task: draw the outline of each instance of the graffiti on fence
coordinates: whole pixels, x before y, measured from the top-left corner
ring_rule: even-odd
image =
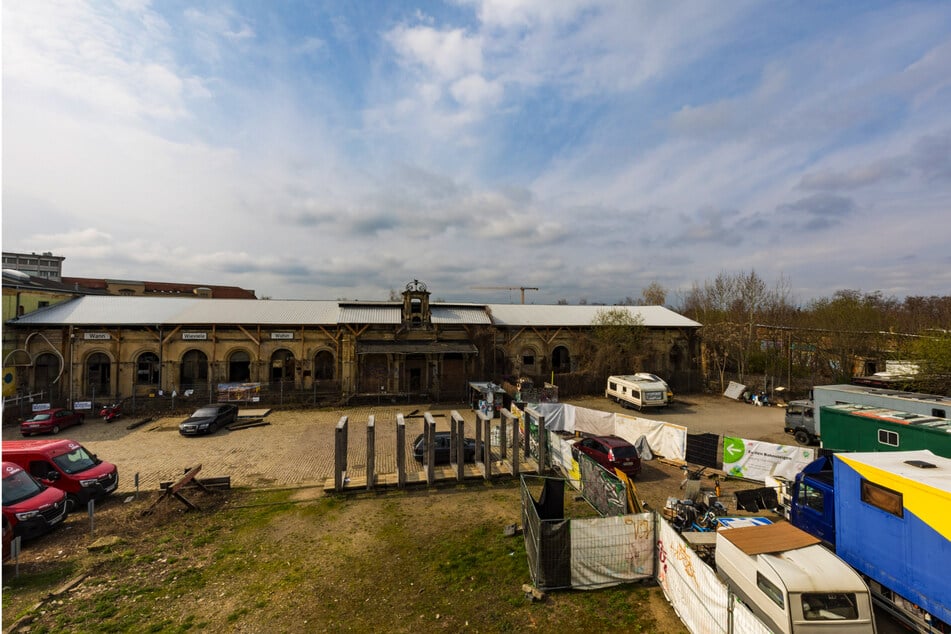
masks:
[[[579,454],[579,464],[581,475],[582,495],[588,502],[604,516],[614,516],[627,514],[627,497],[625,487],[618,478],[604,469],[589,457],[583,454]]]

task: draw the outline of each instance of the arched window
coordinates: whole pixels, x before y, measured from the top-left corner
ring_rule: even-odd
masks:
[[[250,357],[247,352],[241,351],[236,351],[230,355],[228,363],[228,382],[244,382],[249,381],[251,377],[250,370]]]
[[[158,386],[160,382],[160,362],[158,356],[154,353],[150,352],[146,352],[138,356],[136,363],[136,371],[135,382],[137,385],[150,386]]]
[[[285,349],[281,349],[274,352],[271,357],[271,367],[270,378],[271,382],[293,382],[294,380],[296,363],[293,353]]]
[[[552,370],[557,373],[567,373],[571,371],[571,363],[570,354],[567,348],[563,346],[556,346],[552,352]]]
[[[333,380],[335,377],[335,360],[332,353],[326,350],[321,350],[315,355],[313,377],[316,380]]]
[[[206,387],[208,379],[208,360],[206,354],[199,350],[190,350],[183,355],[180,368],[180,388],[183,392],[186,390]]]
[[[92,354],[87,358],[85,366],[86,376],[86,396],[94,400],[102,396],[107,396],[111,394],[111,362],[107,355],[101,352],[97,352]]]

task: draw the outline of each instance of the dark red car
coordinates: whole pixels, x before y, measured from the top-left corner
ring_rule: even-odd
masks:
[[[20,428],[22,436],[28,436],[39,433],[46,433],[50,432],[54,434],[59,433],[60,430],[76,425],[81,425],[84,421],[84,414],[61,408],[55,408],[43,411],[36,412],[33,417],[21,423]]]
[[[572,447],[573,456],[578,459],[578,453],[584,453],[613,474],[616,468],[633,480],[641,471],[641,461],[635,446],[623,439],[613,436],[594,436],[585,438],[575,443]]]

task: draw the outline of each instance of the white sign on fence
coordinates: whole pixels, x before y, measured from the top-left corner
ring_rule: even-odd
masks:
[[[92,410],[92,401],[78,401],[74,402],[73,409],[78,411],[81,410]]]
[[[723,470],[730,476],[765,482],[768,475],[772,477],[781,476],[792,480],[807,465],[815,459],[815,452],[813,448],[791,445],[785,445],[724,436],[723,441]]]
[[[32,412],[44,411],[50,409],[51,409],[51,404],[47,402],[48,403],[32,403]]]

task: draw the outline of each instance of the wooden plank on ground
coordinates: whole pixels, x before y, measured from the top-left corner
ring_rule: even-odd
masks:
[[[239,408],[237,415],[238,419],[245,418],[263,418],[267,416],[272,412],[272,408]]]

